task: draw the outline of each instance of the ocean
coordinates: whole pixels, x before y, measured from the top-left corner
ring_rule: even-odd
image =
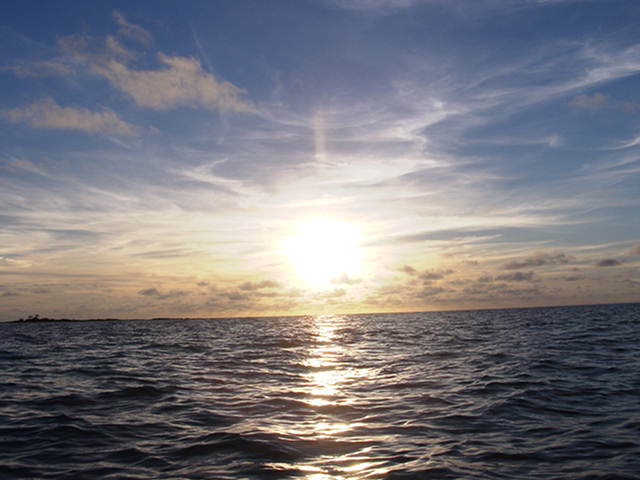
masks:
[[[56,323],[0,323],[0,478],[5,479],[506,479],[640,479],[640,304],[422,313],[286,317]]]

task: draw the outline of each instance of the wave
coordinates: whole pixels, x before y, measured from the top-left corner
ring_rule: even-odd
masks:
[[[0,462],[4,479],[158,478],[275,479],[293,478],[388,479],[581,479],[636,478],[640,467],[640,421],[638,371],[640,367],[640,305],[360,316],[164,321],[153,322],[83,323],[64,325],[0,325]]]

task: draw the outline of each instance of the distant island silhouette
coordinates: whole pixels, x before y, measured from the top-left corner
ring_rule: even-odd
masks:
[[[4,323],[60,323],[83,322],[102,322],[115,321],[119,322],[126,321],[142,320],[149,321],[176,320],[186,320],[195,319],[192,317],[161,317],[145,318],[131,319],[109,318],[88,318],[84,319],[62,318],[41,317],[37,315],[31,315],[26,318],[22,318],[6,322]],[[224,318],[222,317],[205,317],[208,318]]]
[[[36,315],[32,315],[26,318],[22,318],[15,320],[9,323],[58,323],[73,322],[96,321],[121,321],[121,319],[113,318],[107,318],[85,319],[78,319],[60,318],[60,319],[45,317],[40,317],[37,313]]]

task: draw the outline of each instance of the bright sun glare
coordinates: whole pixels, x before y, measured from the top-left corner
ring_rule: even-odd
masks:
[[[343,221],[325,218],[309,220],[301,223],[296,232],[286,240],[285,249],[293,269],[297,274],[299,279],[307,286],[319,288],[326,288],[331,286],[334,281],[344,276],[352,276],[357,274],[360,258],[360,251],[358,245],[358,233],[353,226]]]

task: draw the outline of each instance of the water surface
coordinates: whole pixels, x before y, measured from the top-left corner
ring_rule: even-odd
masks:
[[[405,314],[310,317],[20,324],[0,324],[0,469],[3,478],[134,479],[436,479],[638,479],[640,470],[640,304],[624,305]]]

